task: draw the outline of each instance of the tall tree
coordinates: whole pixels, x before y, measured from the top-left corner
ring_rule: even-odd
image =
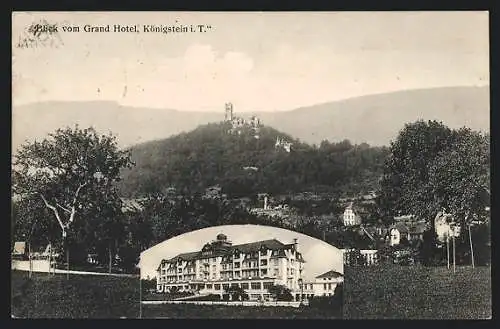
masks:
[[[431,165],[429,175],[429,185],[440,207],[445,207],[462,228],[462,235],[467,231],[470,245],[471,262],[474,267],[474,256],[471,229],[472,219],[486,216],[486,207],[491,205],[489,201],[490,179],[490,151],[489,136],[471,130],[467,128],[463,128],[454,132],[454,142],[448,149],[442,151]]]
[[[472,238],[470,231],[470,225],[473,218],[484,216],[486,206],[489,206],[490,176],[490,153],[489,136],[464,128],[452,130],[442,124],[435,121],[424,122],[418,121],[411,124],[407,124],[398,137],[391,145],[391,152],[386,164],[385,174],[381,183],[382,189],[379,202],[382,208],[391,216],[399,212],[413,214],[431,221],[431,231],[435,230],[432,218],[443,208],[453,216],[463,228],[462,232],[468,231],[469,235],[471,258],[473,253]]]
[[[21,200],[20,205],[26,210],[24,220],[27,225],[34,225],[38,219],[39,227],[44,228],[37,231],[39,237],[52,237],[48,229],[53,227],[52,221],[58,224],[62,239],[68,248],[69,243],[95,244],[102,238],[94,220],[110,220],[121,208],[115,206],[120,202],[114,185],[120,178],[120,169],[133,166],[129,154],[118,149],[115,136],[110,135],[100,135],[92,128],[81,129],[77,126],[73,128],[59,129],[40,142],[27,143],[21,146],[14,158],[13,165],[13,193]],[[104,219],[100,214],[103,208],[112,209]],[[41,212],[42,207],[51,213],[51,218]],[[29,211],[30,204],[36,207]]]
[[[399,213],[406,214],[410,213],[423,218],[433,218],[436,212],[436,201],[432,190],[429,184],[429,171],[436,158],[441,152],[449,147],[452,141],[453,131],[438,121],[418,121],[405,125],[395,141],[391,142],[390,153],[386,162],[384,175],[381,181],[380,205],[385,212],[386,217],[391,217]]]

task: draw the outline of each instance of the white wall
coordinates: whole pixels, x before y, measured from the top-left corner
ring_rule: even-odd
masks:
[[[49,261],[47,260],[32,260],[33,267],[33,271],[36,272],[48,272],[49,270]],[[12,270],[29,271],[30,266],[29,265],[29,260],[25,260],[21,261],[19,260],[12,260],[11,267]]]

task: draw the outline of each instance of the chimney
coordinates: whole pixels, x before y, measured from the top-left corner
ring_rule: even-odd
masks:
[[[264,196],[264,210],[267,210],[267,200],[268,202],[267,196]]]
[[[293,239],[294,247],[296,252],[299,252],[299,248],[298,239],[296,238]]]

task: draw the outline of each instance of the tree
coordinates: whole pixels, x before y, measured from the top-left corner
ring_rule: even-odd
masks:
[[[115,233],[111,228],[106,232],[99,230],[99,225],[111,221],[121,210],[121,202],[114,184],[119,181],[121,168],[130,168],[133,164],[128,153],[118,149],[115,136],[110,135],[100,135],[92,128],[81,129],[77,126],[73,128],[59,129],[40,142],[36,141],[22,145],[14,157],[13,166],[13,193],[21,200],[20,204],[25,212],[24,225],[39,225],[41,229],[36,231],[39,238],[55,239],[49,229],[54,228],[53,222],[57,223],[66,249],[67,259],[69,268],[69,251],[71,246],[75,251],[97,246],[100,241]],[[47,216],[47,211],[52,214],[52,220]],[[45,213],[41,211],[45,207]]]
[[[485,209],[489,204],[490,157],[489,142],[489,135],[484,135],[466,128],[452,130],[442,124],[435,121],[418,121],[411,124],[407,124],[398,137],[391,145],[391,152],[386,164],[384,177],[381,182],[381,198],[378,203],[385,211],[388,217],[392,217],[396,212],[409,213],[427,219],[433,218],[438,211],[444,208],[456,218],[464,229],[469,231],[470,252],[473,261],[473,253],[472,236],[470,230],[472,218],[484,215]]]
[[[380,204],[386,217],[392,217],[398,213],[415,215],[422,218],[430,218],[435,215],[436,203],[429,182],[429,170],[435,159],[442,151],[448,148],[452,141],[452,130],[437,121],[419,121],[405,125],[395,141],[391,142],[390,153],[386,161],[384,175],[381,181],[381,196]]]
[[[473,131],[467,128],[463,128],[454,132],[454,142],[451,147],[442,151],[431,165],[429,173],[429,184],[440,206],[445,207],[458,222],[463,229],[467,231],[469,236],[471,261],[474,267],[474,260],[471,227],[472,218],[483,217],[486,213],[486,207],[490,205],[489,200],[490,178],[490,152],[489,137]]]
[[[273,297],[276,301],[293,301],[294,298],[292,294],[290,289],[283,285],[273,285],[268,288],[268,291]]]

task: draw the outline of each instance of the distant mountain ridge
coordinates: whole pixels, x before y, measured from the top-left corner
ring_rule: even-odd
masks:
[[[450,87],[401,91],[383,94],[371,95],[304,107],[289,111],[240,113],[235,107],[235,114],[245,117],[257,115],[263,123],[310,144],[319,144],[322,140],[327,139],[333,142],[348,139],[355,143],[365,142],[371,145],[388,145],[405,123],[421,119],[429,120],[436,119],[453,128],[465,125],[473,129],[489,131],[489,86],[483,87]],[[15,150],[23,141],[44,138],[49,133],[67,125],[93,126],[102,133],[111,132],[118,137],[119,144],[123,147],[154,140],[162,139],[191,130],[202,124],[217,122],[224,120],[224,103],[219,112],[184,112],[171,109],[160,109],[123,106],[113,101],[70,102],[57,102],[53,101],[13,107],[13,149]]]

